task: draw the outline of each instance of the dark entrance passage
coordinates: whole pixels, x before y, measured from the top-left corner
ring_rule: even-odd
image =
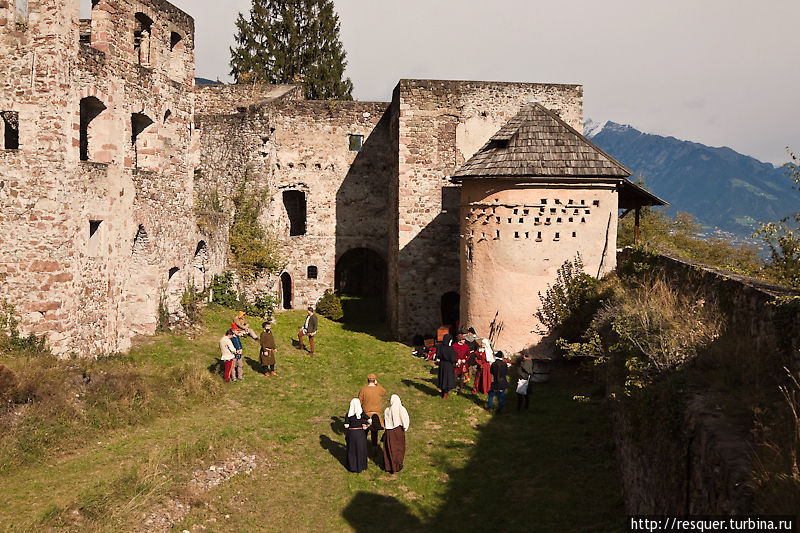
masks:
[[[387,277],[387,269],[385,261],[377,252],[366,248],[356,248],[346,252],[337,262],[335,272],[335,290],[343,297],[344,320],[348,322],[373,322],[385,320],[385,308]]]
[[[441,298],[441,315],[442,325],[449,325],[453,331],[457,326],[459,322],[460,312],[460,294],[453,292],[447,292]]]
[[[335,276],[335,288],[341,295],[384,298],[386,290],[386,263],[378,253],[366,248],[357,248],[348,251],[340,258],[336,265]]]
[[[292,283],[292,279],[290,275],[286,272],[281,274],[281,295],[282,305],[283,309],[293,309],[293,304],[292,300],[293,298]]]

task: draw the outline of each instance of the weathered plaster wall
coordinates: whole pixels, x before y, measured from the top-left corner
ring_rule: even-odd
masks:
[[[479,335],[491,337],[494,346],[510,354],[540,342],[542,327],[533,315],[542,305],[539,297],[556,278],[557,271],[565,261],[572,260],[580,253],[586,272],[599,277],[616,266],[615,248],[617,225],[617,194],[614,184],[595,183],[567,186],[562,183],[516,183],[512,181],[478,179],[465,181],[461,191],[461,298],[462,320],[476,329]]]
[[[503,124],[517,113],[522,106],[533,99],[561,115],[564,120],[578,131],[582,131],[582,86],[571,85],[421,80],[401,80],[395,92],[398,117],[398,183],[397,214],[397,253],[390,264],[391,327],[400,340],[408,340],[417,333],[430,333],[441,323],[440,302],[443,295],[460,291],[458,235],[458,189],[447,179]]]
[[[46,333],[55,353],[89,355],[127,349],[132,334],[153,332],[159,291],[169,294],[174,310],[200,239],[193,222],[192,176],[189,151],[193,96],[193,21],[188,15],[160,0],[139,2],[101,1],[92,9],[91,46],[78,42],[78,0],[31,0],[28,30],[18,32],[7,24],[0,29],[0,68],[9,73],[0,83],[0,109],[20,112],[20,149],[0,151],[0,230],[4,245],[0,250],[0,272],[4,285],[2,296],[15,306],[23,332]],[[140,65],[133,44],[134,18],[138,11],[152,18],[152,34],[147,66]],[[88,127],[88,161],[80,160],[81,98],[95,97],[105,108]],[[146,115],[152,122],[132,145],[132,114]],[[171,49],[171,33],[181,34],[182,45]],[[147,238],[134,242],[142,227]],[[180,269],[170,279],[168,272],[173,268]]]

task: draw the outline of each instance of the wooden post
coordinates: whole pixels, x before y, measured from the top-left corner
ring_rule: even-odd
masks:
[[[634,237],[634,245],[639,245],[639,234],[640,212],[640,208],[638,205],[635,209],[635,214]]]

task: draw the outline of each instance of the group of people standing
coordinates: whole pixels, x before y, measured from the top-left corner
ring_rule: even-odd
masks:
[[[246,312],[238,312],[230,327],[219,341],[222,362],[224,366],[223,371],[224,382],[234,382],[243,379],[243,346],[241,338],[246,336],[259,341],[260,353],[260,359],[263,375],[268,377],[276,375],[275,364],[276,344],[271,328],[271,318],[262,323],[262,332],[257,336],[246,320]]]
[[[405,454],[405,433],[409,428],[410,418],[398,395],[393,394],[390,399],[390,406],[381,413],[383,398],[387,392],[378,382],[375,374],[368,374],[367,383],[360,389],[358,397],[352,399],[344,423],[346,434],[346,468],[352,472],[360,472],[367,469],[368,455],[375,455],[378,450],[378,431],[385,430],[382,437],[383,449],[384,469],[392,474],[402,470]],[[372,438],[368,447],[367,432]]]
[[[459,392],[464,392],[464,385],[474,379],[472,392],[476,394],[488,394],[487,409],[492,410],[494,398],[497,397],[497,412],[501,412],[504,406],[505,392],[509,385],[508,378],[509,363],[502,351],[493,352],[489,340],[478,338],[473,329],[469,328],[466,332],[457,334],[454,340],[450,334],[445,334],[436,348],[435,358],[439,361],[437,384],[443,398],[447,398],[449,392],[458,387]],[[533,365],[532,358],[526,354],[520,362],[517,390],[518,411],[524,403],[526,410],[529,406],[531,387],[528,386],[533,374]]]

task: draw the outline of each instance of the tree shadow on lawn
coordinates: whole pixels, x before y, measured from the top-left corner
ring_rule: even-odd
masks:
[[[624,530],[624,512],[619,476],[614,458],[609,419],[601,398],[582,403],[572,399],[576,395],[589,395],[592,385],[576,378],[572,368],[554,368],[552,383],[533,389],[530,411],[515,412],[516,395],[512,388],[507,393],[507,406],[503,413],[492,417],[478,429],[474,444],[464,447],[459,446],[460,440],[439,442],[439,448],[443,455],[437,464],[444,465],[442,474],[415,456],[398,476],[401,480],[409,471],[420,470],[427,475],[442,475],[446,482],[435,510],[421,522],[411,513],[415,501],[396,492],[397,497],[365,493],[357,493],[341,513],[356,532],[372,531],[377,523],[384,529],[428,531],[456,530],[601,532]]]

